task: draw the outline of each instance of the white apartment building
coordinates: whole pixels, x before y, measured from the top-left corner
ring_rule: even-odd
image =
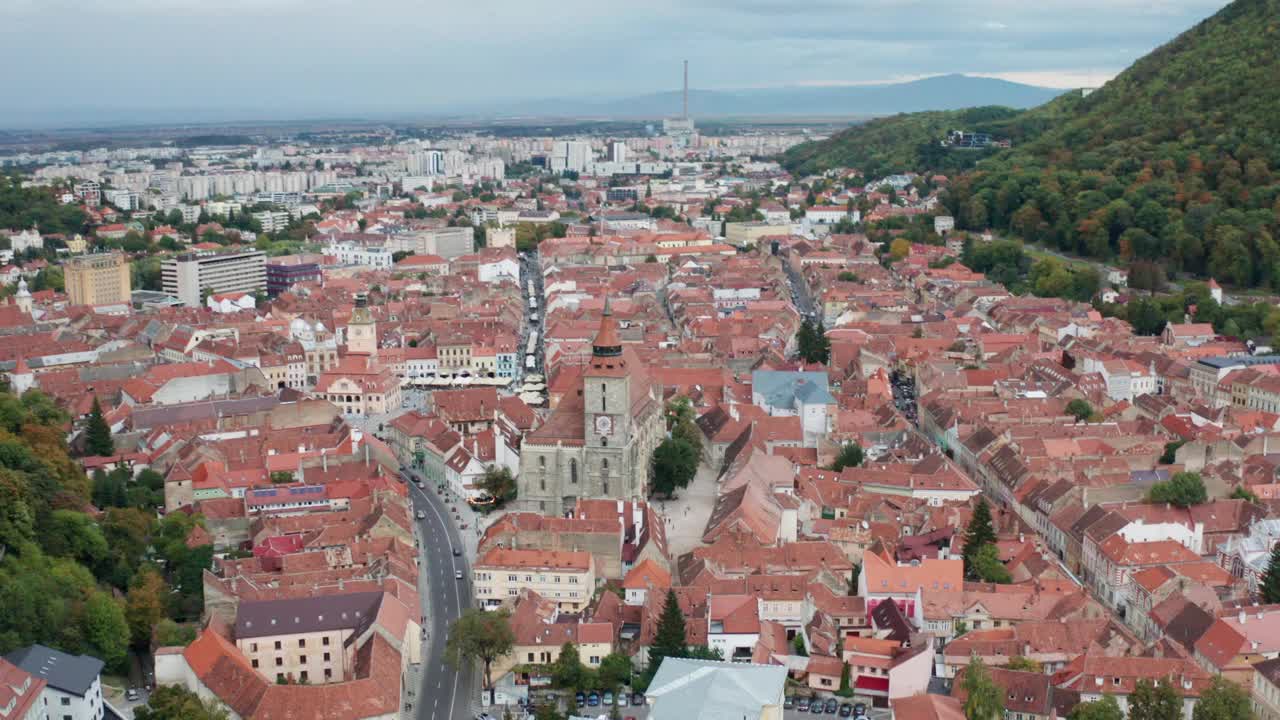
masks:
[[[584,171],[593,159],[592,149],[590,143],[585,141],[558,141],[553,144],[552,152],[549,161],[550,165],[549,169],[554,172],[572,171],[579,172]]]
[[[161,267],[163,292],[176,298],[188,307],[202,307],[206,293],[222,293],[240,291],[252,293],[266,292],[265,254],[259,250],[235,253],[188,253],[164,260]]]
[[[344,241],[342,242],[331,242],[323,250],[324,255],[335,258],[339,264],[360,266],[378,269],[391,269],[394,264],[393,259],[393,252],[389,247],[364,245],[356,242]]]
[[[263,232],[273,232],[287,228],[290,221],[290,214],[286,211],[268,211],[259,212],[253,213],[253,217],[259,222],[262,228]]]
[[[51,720],[101,720],[104,716],[104,704],[101,691],[100,674],[104,665],[100,659],[84,655],[72,655],[37,644],[12,652],[4,658],[32,676],[44,679],[47,684],[40,698],[47,714],[41,715]]]

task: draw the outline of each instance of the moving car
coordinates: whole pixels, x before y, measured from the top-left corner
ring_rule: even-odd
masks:
[[[420,510],[416,512],[416,519],[421,520],[425,520],[426,516],[424,511]]]
[[[455,573],[455,579],[458,580],[462,580],[463,578],[463,574],[461,570],[456,570]]]
[[[454,557],[459,557],[463,554],[460,548],[456,547],[452,549],[452,553]]]

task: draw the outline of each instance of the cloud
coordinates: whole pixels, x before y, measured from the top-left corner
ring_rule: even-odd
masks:
[[[510,98],[621,96],[678,88],[681,59],[688,59],[694,88],[721,89],[808,84],[864,84],[961,71],[1074,85],[1073,79],[1109,75],[1221,7],[1226,0],[810,0],[799,10],[793,0],[652,0],[642,5],[559,0],[553,3],[522,0],[388,0],[356,4],[342,0],[117,0],[109,5],[68,0],[0,0],[0,66],[22,70],[0,74],[0,97],[21,99],[0,109],[0,125],[16,110],[56,118],[111,102],[135,108],[140,121],[165,108],[269,108],[280,113],[361,115],[391,111],[434,112],[498,104]]]

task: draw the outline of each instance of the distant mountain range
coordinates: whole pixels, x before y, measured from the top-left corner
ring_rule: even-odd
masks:
[[[906,82],[856,86],[788,87],[735,90],[690,90],[689,111],[694,118],[784,116],[866,116],[996,105],[1021,109],[1037,106],[1061,94],[1062,90],[1017,83],[998,79],[952,74]],[[681,92],[671,91],[619,98],[598,100],[567,98],[521,103],[505,108],[508,112],[546,117],[660,118],[679,115],[681,108]]]

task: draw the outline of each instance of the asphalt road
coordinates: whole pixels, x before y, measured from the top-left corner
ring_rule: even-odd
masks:
[[[474,716],[478,696],[475,690],[478,673],[472,668],[453,669],[443,658],[449,626],[471,602],[470,576],[465,552],[455,558],[453,548],[463,549],[460,532],[450,517],[448,509],[430,486],[422,490],[409,481],[410,495],[415,512],[422,511],[425,518],[416,521],[420,540],[419,591],[423,600],[422,614],[427,618],[424,626],[429,634],[423,643],[423,661],[414,695],[407,698],[413,709],[403,716],[420,720],[467,720]],[[461,570],[463,580],[455,579],[455,572]]]

